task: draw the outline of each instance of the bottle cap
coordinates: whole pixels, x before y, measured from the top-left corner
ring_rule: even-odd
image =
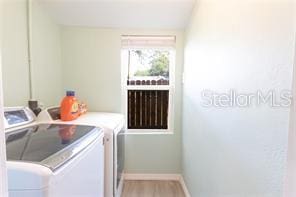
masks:
[[[66,96],[75,96],[75,92],[73,91],[66,91]]]

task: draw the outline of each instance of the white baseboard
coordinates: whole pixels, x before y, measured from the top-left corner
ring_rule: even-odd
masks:
[[[179,181],[182,187],[186,197],[191,197],[191,196],[185,182],[183,177],[184,176],[180,175],[180,180]]]
[[[184,177],[180,174],[124,174],[124,180],[151,180],[151,181],[155,180],[166,181],[170,180],[171,181],[179,181],[181,185],[186,197],[191,197],[191,196],[183,178]]]
[[[181,175],[179,174],[124,174],[124,179],[127,180],[172,180],[179,181]]]

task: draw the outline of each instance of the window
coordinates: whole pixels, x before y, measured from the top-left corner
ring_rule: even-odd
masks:
[[[173,128],[173,111],[172,98],[174,81],[175,47],[175,36],[122,36],[122,78],[124,97],[124,104],[127,117],[127,129],[131,132],[141,132],[145,131],[152,132],[172,132]]]

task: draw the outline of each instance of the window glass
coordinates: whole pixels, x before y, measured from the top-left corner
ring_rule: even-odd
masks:
[[[170,55],[170,51],[165,50],[142,49],[144,50],[129,50],[128,54],[129,58],[128,59],[129,63],[128,78],[128,85],[168,85],[169,83],[169,77]],[[137,81],[141,81],[141,83],[137,84]]]
[[[122,64],[125,87],[125,98],[126,103],[127,127],[131,132],[140,130],[144,131],[167,131],[172,128],[171,123],[173,122],[171,113],[172,101],[173,79],[171,80],[174,74],[175,52],[176,36],[122,36]]]

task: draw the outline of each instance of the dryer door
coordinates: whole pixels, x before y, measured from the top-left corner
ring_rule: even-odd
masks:
[[[121,193],[123,185],[123,175],[124,171],[125,153],[125,130],[123,129],[116,135],[114,135],[114,196],[117,197],[121,195]]]

